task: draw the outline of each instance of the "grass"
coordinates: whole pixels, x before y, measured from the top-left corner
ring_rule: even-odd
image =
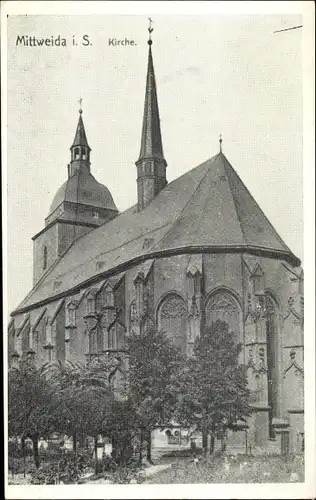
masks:
[[[215,484],[226,483],[287,483],[291,481],[291,474],[296,473],[296,478],[292,477],[292,481],[304,482],[304,465],[303,456],[290,455],[286,456],[273,455],[257,456],[246,455],[205,457],[200,454],[195,454],[199,461],[195,462],[193,456],[188,456],[185,452],[170,453],[161,457],[155,464],[171,464],[171,468],[161,471],[150,477],[142,479],[142,475],[138,477],[139,470],[121,468],[113,473],[103,473],[100,478],[92,476],[78,483],[104,483],[107,478],[114,484],[129,483],[131,479],[148,484],[180,484],[211,483]],[[28,473],[24,479],[23,474],[19,473],[8,477],[9,484],[29,484],[30,478]]]
[[[163,462],[172,461],[172,467],[146,480],[146,484],[169,484],[220,483],[283,483],[290,482],[292,473],[297,473],[296,480],[300,482],[304,481],[304,463],[302,457],[289,456],[285,457],[277,456],[261,456],[257,457],[240,455],[233,457],[213,457],[200,458],[196,464],[192,458],[170,458],[164,457]]]

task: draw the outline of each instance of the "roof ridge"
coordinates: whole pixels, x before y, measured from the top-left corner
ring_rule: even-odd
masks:
[[[238,221],[243,238],[246,244],[248,244],[248,241],[245,234],[243,227],[238,210],[234,194],[232,189],[231,188],[231,183],[228,181],[229,188],[232,198],[236,213]],[[229,177],[228,173],[227,172],[226,165],[229,163],[226,157],[223,153],[221,153],[224,159],[224,169],[227,177]]]
[[[260,214],[262,214],[265,220],[274,233],[281,244],[283,245],[284,249],[292,255],[294,255],[293,253],[281,237],[261,208],[254,197],[251,193],[238,174],[224,155],[223,155],[226,161],[228,166],[233,172],[241,183],[243,187],[247,193],[251,198],[252,202],[254,203]],[[235,202],[235,198],[233,198],[234,200],[234,204]],[[247,243],[249,242],[246,239]],[[225,170],[226,172],[226,167]],[[239,218],[239,213],[238,216]]]
[[[171,232],[173,229],[177,224],[181,218],[181,216],[189,204],[191,200],[204,180],[207,175],[209,174],[210,168],[214,163],[219,156],[220,153],[219,153],[200,165],[198,166],[201,166],[205,164],[205,163],[209,161],[211,162],[206,172],[201,179],[191,195],[180,212],[179,213],[175,220],[172,224],[169,230],[151,249],[152,252],[157,246],[157,245],[162,243],[167,237]]]

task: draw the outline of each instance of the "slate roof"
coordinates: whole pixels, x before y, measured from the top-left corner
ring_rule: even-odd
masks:
[[[74,140],[72,144],[72,148],[73,147],[80,145],[85,146],[90,149],[87,139],[83,122],[82,117],[82,111],[80,111],[76,132]]]
[[[75,241],[63,257],[56,261],[13,314],[27,310],[36,304],[62,296],[70,290],[77,291],[88,284],[94,279],[100,279],[109,274],[120,272],[128,265],[138,264],[142,261],[165,255],[195,252],[218,252],[223,251],[256,253],[272,257],[278,257],[295,266],[300,264],[299,258],[295,257],[274,229],[224,155],[220,153],[167,185],[146,208],[138,213],[136,205]],[[54,289],[54,281],[60,282],[58,288]],[[144,245],[144,240],[149,240],[151,245]]]
[[[91,206],[118,211],[111,194],[108,188],[102,184],[98,182],[92,174],[86,170],[82,169],[83,170],[77,170],[58,190],[50,207],[50,214],[64,201],[68,202],[84,204]]]
[[[158,101],[152,54],[151,46],[149,46],[148,63],[145,97],[141,143],[141,145],[139,160],[153,158],[164,159],[162,143],[160,123]]]

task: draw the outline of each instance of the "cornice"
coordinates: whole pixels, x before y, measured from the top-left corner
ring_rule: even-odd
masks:
[[[106,279],[129,269],[134,266],[151,259],[163,258],[171,256],[189,254],[195,254],[199,253],[206,254],[228,253],[237,254],[244,253],[282,260],[286,259],[292,261],[292,265],[298,265],[299,259],[292,254],[276,250],[260,247],[238,246],[200,246],[196,245],[157,251],[148,253],[144,255],[140,255],[131,259],[108,270],[93,276],[73,287],[32,304],[28,306],[17,309],[11,313],[12,317],[17,315],[42,306],[70,295],[78,293],[84,288],[92,285],[103,279]]]

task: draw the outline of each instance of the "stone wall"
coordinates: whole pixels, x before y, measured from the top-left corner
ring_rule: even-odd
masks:
[[[291,448],[302,446],[304,428],[303,373],[303,317],[302,272],[279,260],[241,254],[209,254],[191,255],[187,254],[146,261],[125,271],[119,275],[103,280],[73,296],[66,297],[23,315],[15,317],[9,331],[9,341],[10,357],[15,350],[22,356],[22,351],[28,350],[30,331],[33,336],[32,344],[35,351],[36,362],[40,364],[49,359],[69,360],[84,362],[92,355],[101,355],[106,351],[124,350],[124,336],[134,328],[137,332],[149,321],[168,331],[179,347],[190,354],[196,337],[207,324],[218,318],[226,320],[235,331],[243,346],[241,361],[248,365],[249,387],[256,392],[256,410],[249,422],[248,439],[253,448],[264,446],[268,439],[277,440],[287,432]],[[234,436],[233,441],[244,447],[244,438]],[[51,240],[56,242],[56,234],[52,231]]]

